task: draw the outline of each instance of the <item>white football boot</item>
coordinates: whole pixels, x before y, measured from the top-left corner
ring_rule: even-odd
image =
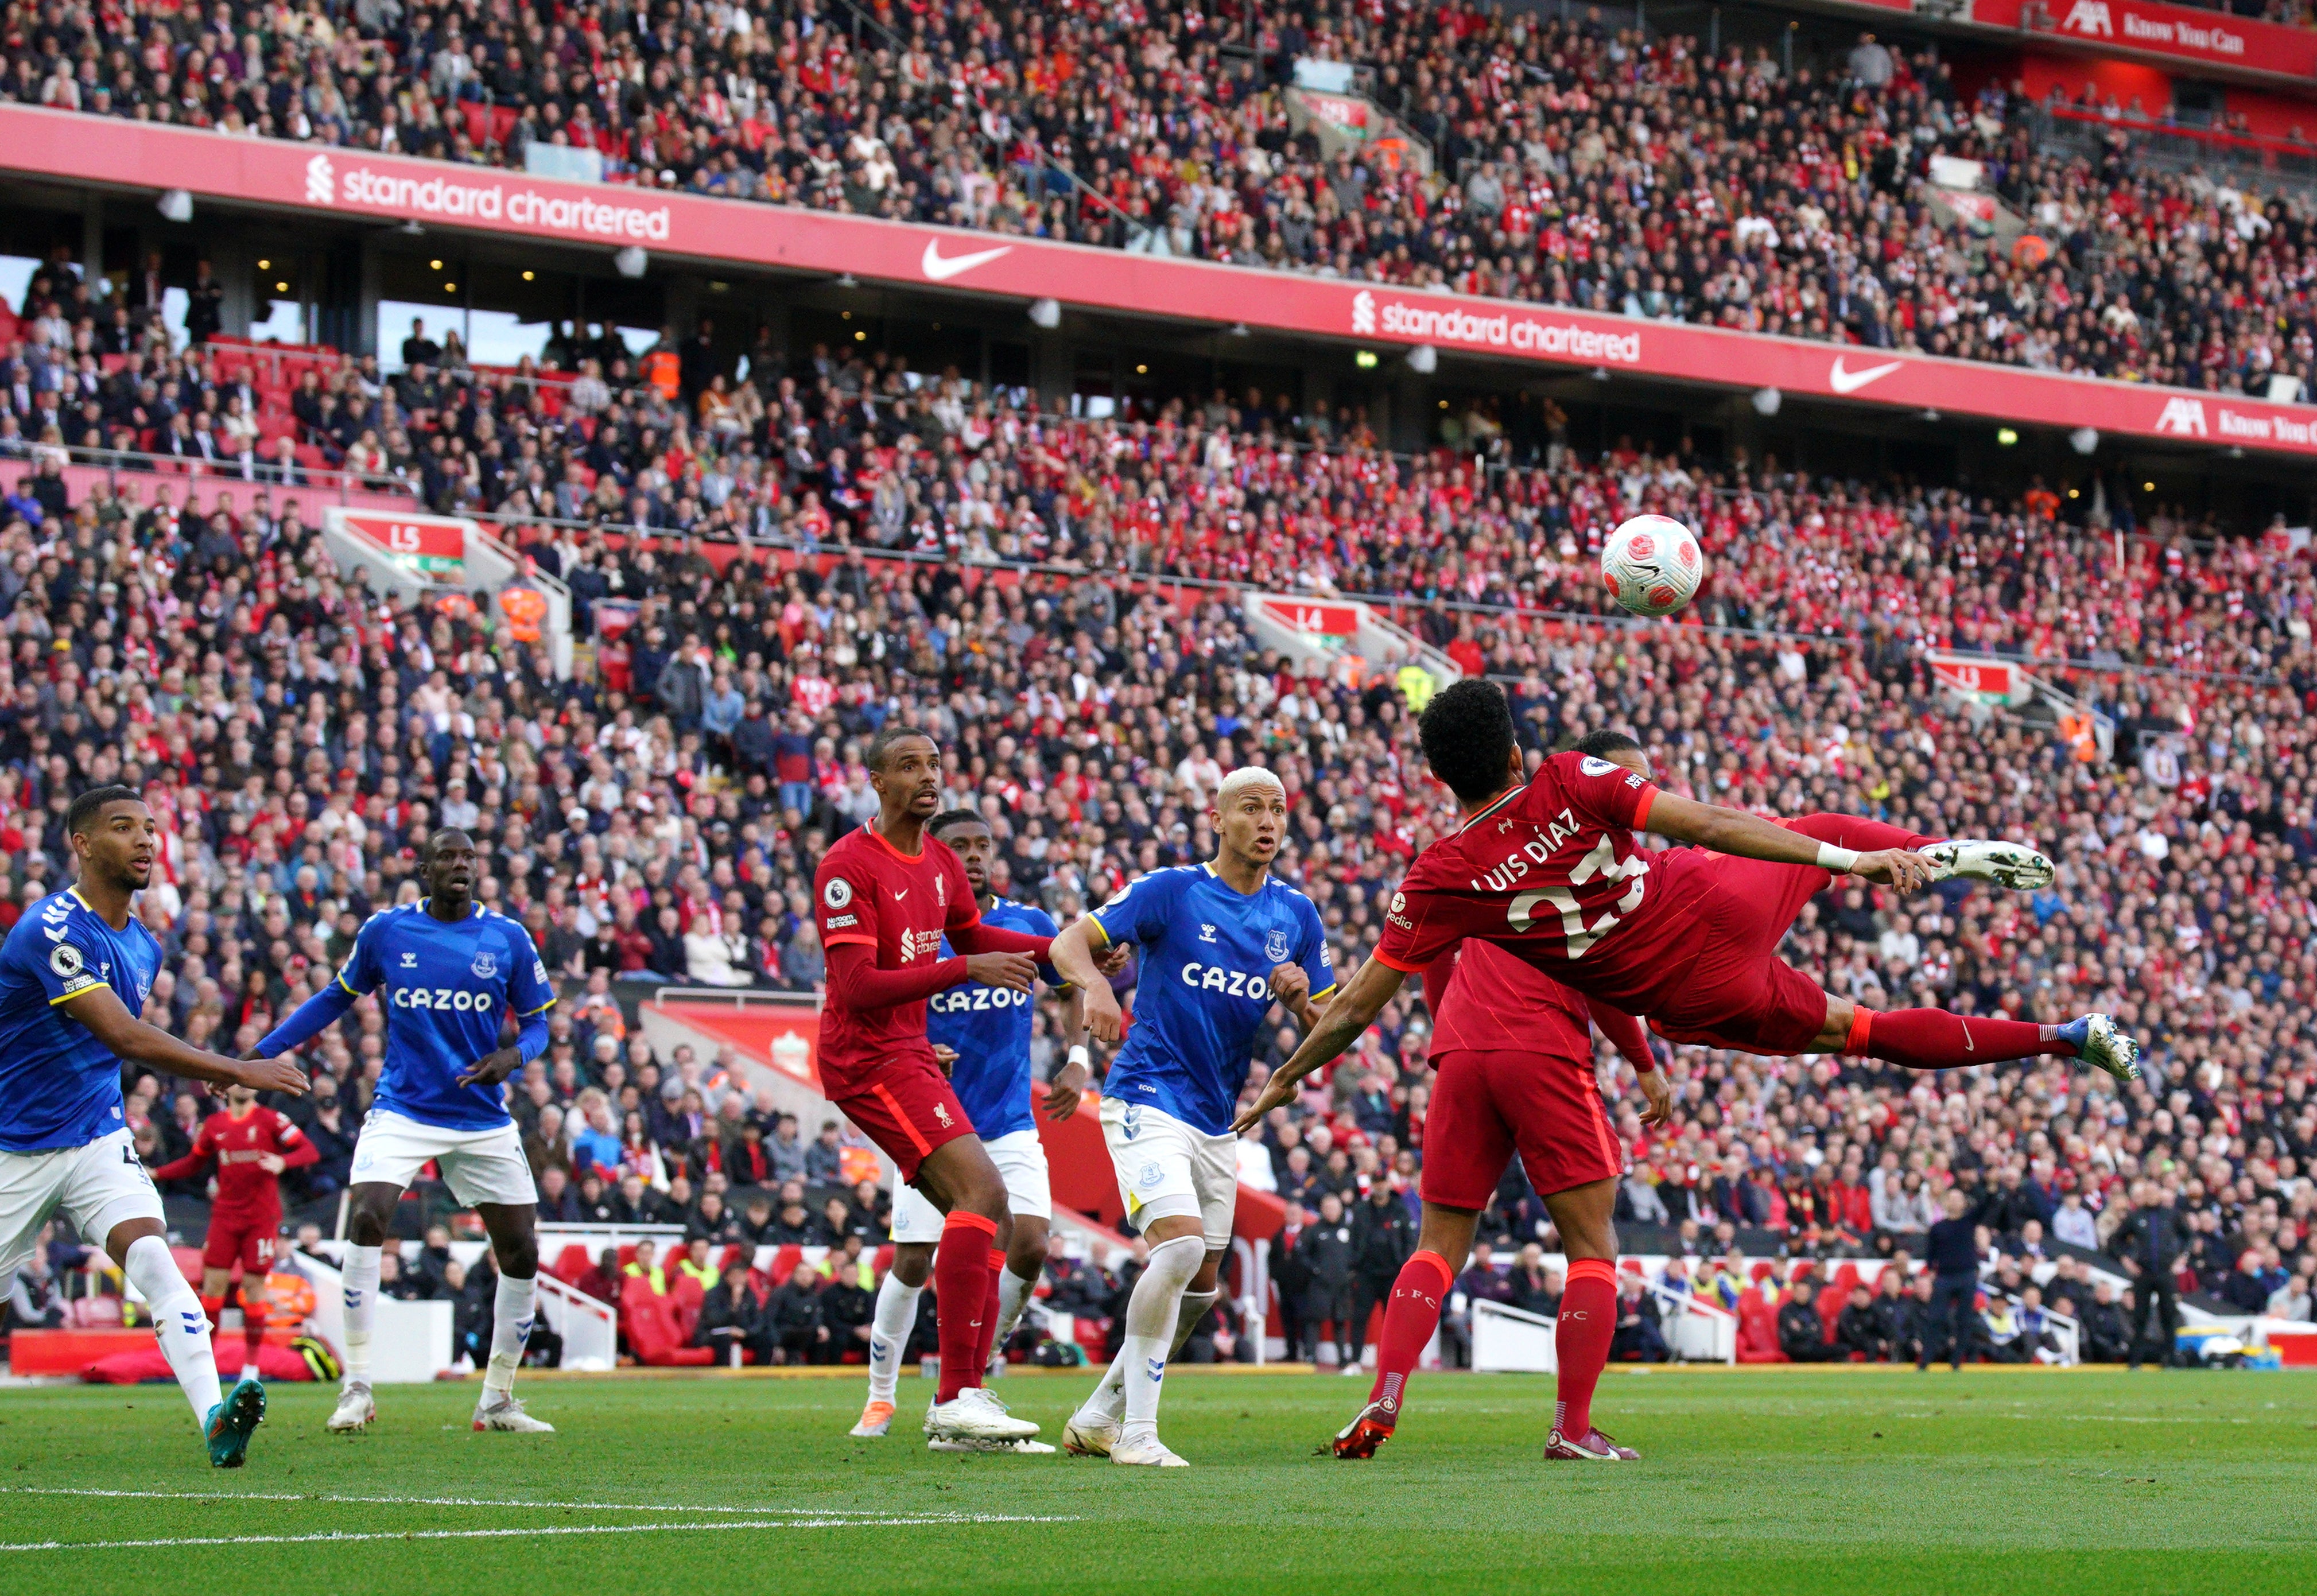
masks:
[[[1188,1467],[1188,1462],[1167,1448],[1154,1434],[1129,1441],[1123,1439],[1112,1446],[1107,1455],[1114,1464],[1165,1467]]]
[[[344,1387],[337,1404],[326,1426],[329,1432],[348,1433],[362,1431],[376,1419],[376,1408],[371,1386],[368,1383],[355,1382]]]
[[[925,1432],[933,1439],[959,1441],[1009,1441],[1031,1440],[1040,1432],[1038,1424],[1012,1417],[994,1395],[983,1387],[965,1387],[950,1403],[930,1404],[924,1423]]]
[[[520,1402],[509,1394],[487,1392],[475,1411],[472,1426],[475,1431],[540,1434],[555,1432],[552,1424],[528,1415]]]
[[[2051,884],[2056,873],[2052,860],[2027,843],[1999,840],[1951,839],[1927,845],[1919,851],[1936,865],[1930,879],[1934,882],[1953,878],[1982,879],[2015,890],[2035,890]]]

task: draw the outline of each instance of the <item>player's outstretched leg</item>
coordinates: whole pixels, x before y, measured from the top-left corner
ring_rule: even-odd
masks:
[[[1933,882],[1953,878],[1981,879],[2011,889],[2034,890],[2051,884],[2056,871],[2050,859],[2029,843],[2004,840],[1936,838],[1865,818],[1829,812],[1807,815],[1785,821],[1788,828],[1818,840],[1862,852],[1900,848],[1920,852],[1934,861]]]
[[[1064,1449],[1078,1456],[1108,1456],[1117,1441],[1125,1414],[1127,1352],[1123,1349],[1093,1394],[1065,1425],[1063,1435]],[[1180,1298],[1175,1332],[1168,1347],[1167,1361],[1172,1362],[1221,1295],[1219,1288],[1202,1291],[1185,1288]]]
[[[1937,1009],[1913,1009],[1878,1013],[1856,1006],[1838,1050],[1921,1070],[1941,1070],[2048,1055],[2080,1058],[2123,1083],[2140,1078],[2139,1043],[2105,1013],[2088,1014],[2061,1025],[1957,1014]]]
[[[1639,1453],[1616,1444],[1593,1425],[1591,1400],[1614,1341],[1617,1306],[1615,1265],[1601,1258],[1578,1258],[1569,1263],[1561,1310],[1556,1323],[1557,1395],[1555,1422],[1543,1454],[1546,1460],[1637,1461]]]
[[[918,1256],[897,1256],[879,1287],[872,1321],[870,1346],[868,1398],[861,1417],[848,1434],[859,1439],[881,1439],[887,1435],[895,1412],[899,1369],[917,1317],[931,1249],[919,1244],[905,1244],[905,1251]],[[914,1282],[903,1279],[905,1270],[915,1277]]]
[[[1387,1305],[1378,1347],[1377,1374],[1366,1405],[1335,1438],[1331,1447],[1337,1458],[1367,1459],[1391,1436],[1406,1395],[1407,1383],[1436,1329],[1444,1304],[1454,1282],[1454,1269],[1438,1252],[1421,1248],[1412,1253],[1399,1273]]]
[[[264,1414],[264,1390],[253,1376],[238,1382],[230,1395],[221,1397],[208,1318],[200,1297],[186,1283],[162,1235],[144,1233],[124,1242],[111,1242],[107,1248],[120,1262],[127,1279],[145,1298],[153,1316],[157,1343],[192,1406],[213,1467],[237,1467],[244,1462],[250,1436]]]

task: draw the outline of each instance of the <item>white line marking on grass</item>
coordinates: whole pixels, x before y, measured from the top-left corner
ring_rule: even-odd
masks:
[[[881,1515],[890,1510],[849,1510],[828,1508],[786,1508],[770,1505],[742,1506],[595,1502],[568,1502],[461,1497],[297,1493],[231,1493],[138,1491],[98,1488],[13,1486],[0,1488],[0,1494],[127,1499],[158,1499],[214,1502],[325,1502],[335,1504],[419,1506],[757,1516],[801,1515],[822,1519],[855,1518],[882,1521]]]
[[[346,1543],[398,1540],[439,1540],[729,1530],[783,1530],[867,1527],[952,1527],[962,1525],[1065,1522],[1071,1520],[1032,1516],[977,1514],[930,1514],[873,1518],[825,1517],[691,1523],[665,1523],[357,1532],[337,1531],[295,1535],[246,1535],[84,1541],[49,1541],[0,1544],[0,1553],[167,1548],[267,1544]]]

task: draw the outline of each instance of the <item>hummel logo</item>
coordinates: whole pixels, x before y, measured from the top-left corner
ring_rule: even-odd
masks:
[[[944,258],[939,252],[939,239],[928,239],[920,263],[924,275],[934,281],[945,281],[1010,253],[1012,246],[1002,246],[974,252],[956,257]]]
[[[414,952],[407,952],[402,955],[402,967],[408,968],[415,968],[417,963],[417,958]]]
[[[1829,383],[1838,395],[1848,395],[1900,369],[1903,361],[1892,361],[1853,372],[1846,370],[1843,358],[1838,355],[1829,371]]]
[[[1163,1379],[1164,1360],[1157,1358],[1150,1358],[1146,1360],[1149,1378],[1154,1383],[1158,1383]]]

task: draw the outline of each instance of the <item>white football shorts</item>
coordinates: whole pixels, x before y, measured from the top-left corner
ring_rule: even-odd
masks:
[[[81,1147],[34,1153],[0,1153],[0,1282],[37,1251],[40,1228],[59,1213],[69,1220],[85,1244],[102,1248],[112,1227],[131,1218],[164,1219],[163,1203],[148,1172],[138,1158],[131,1132],[125,1127]]]
[[[407,1189],[427,1162],[436,1162],[445,1182],[461,1204],[487,1203],[513,1206],[535,1203],[538,1192],[514,1124],[475,1130],[430,1126],[383,1109],[372,1109],[360,1132],[352,1165],[350,1184],[383,1183]]]
[[[1173,1217],[1200,1218],[1208,1251],[1226,1250],[1231,1243],[1237,1199],[1238,1148],[1234,1136],[1206,1134],[1153,1107],[1105,1096],[1098,1111],[1127,1217],[1138,1230],[1145,1230],[1152,1219]]]
[[[1048,1162],[1037,1131],[1026,1128],[987,1140],[983,1144],[1006,1184],[1011,1213],[1047,1220],[1052,1216]],[[898,1244],[938,1244],[944,1221],[943,1214],[913,1187],[904,1184],[898,1186],[892,1208],[891,1240]]]

